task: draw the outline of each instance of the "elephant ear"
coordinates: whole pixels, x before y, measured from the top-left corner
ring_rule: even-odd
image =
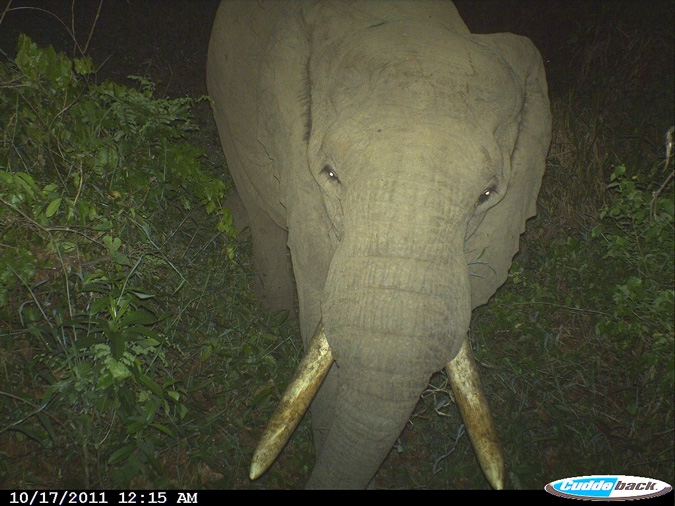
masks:
[[[507,125],[507,130],[515,131],[515,144],[502,147],[507,151],[512,148],[510,157],[505,155],[505,167],[510,161],[511,173],[506,195],[500,202],[488,211],[477,229],[466,242],[465,251],[470,273],[473,308],[485,303],[505,281],[514,255],[519,251],[519,238],[525,229],[525,221],[536,214],[536,202],[543,175],[551,137],[551,118],[546,79],[542,59],[538,51],[529,39],[511,34],[495,34],[491,35],[479,35],[481,45],[488,46],[496,52],[521,83],[519,87],[523,95],[518,102],[522,104],[514,125]]]

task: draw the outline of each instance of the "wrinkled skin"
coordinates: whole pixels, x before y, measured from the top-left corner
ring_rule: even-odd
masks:
[[[230,170],[249,219],[261,289],[269,309],[292,309],[293,291],[288,247],[297,288],[301,330],[305,344],[321,321],[335,362],[312,405],[317,461],[307,487],[366,487],[399,435],[430,377],[456,355],[468,329],[471,309],[486,302],[505,279],[526,220],[533,215],[550,139],[550,116],[545,77],[539,53],[528,39],[510,34],[471,35],[450,2],[297,2],[227,2],[218,11],[209,48],[208,86],[220,135]]]

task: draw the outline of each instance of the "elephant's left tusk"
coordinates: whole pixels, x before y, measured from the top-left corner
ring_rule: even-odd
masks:
[[[478,460],[485,475],[494,489],[502,489],[504,481],[504,464],[501,448],[476,366],[472,356],[469,342],[466,338],[459,352],[455,358],[447,364],[446,368],[457,403]]]
[[[309,346],[280,402],[269,421],[253,456],[250,472],[250,479],[255,480],[267,470],[279,454],[301,420],[334,361],[323,328],[320,322]]]

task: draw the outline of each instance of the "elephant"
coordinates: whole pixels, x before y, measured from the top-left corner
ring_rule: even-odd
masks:
[[[258,477],[275,458],[310,402],[316,459],[306,488],[366,488],[408,421],[432,374],[446,366],[477,457],[493,487],[503,487],[503,456],[467,340],[472,309],[487,302],[506,279],[527,220],[534,215],[551,136],[551,119],[545,72],[539,52],[528,38],[507,33],[472,35],[450,1],[324,0],[227,0],[220,4],[210,38],[207,63],[207,84],[221,143],[252,236],[254,265],[265,305],[271,310],[293,309],[296,293],[299,325],[307,355],[273,418],[254,457],[250,477]]]

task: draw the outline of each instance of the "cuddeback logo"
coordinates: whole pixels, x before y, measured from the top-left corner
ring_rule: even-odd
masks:
[[[641,499],[663,495],[669,493],[672,489],[671,485],[655,479],[631,476],[617,475],[597,475],[568,478],[559,480],[546,485],[545,490],[550,493],[562,497],[589,500],[624,500]]]

